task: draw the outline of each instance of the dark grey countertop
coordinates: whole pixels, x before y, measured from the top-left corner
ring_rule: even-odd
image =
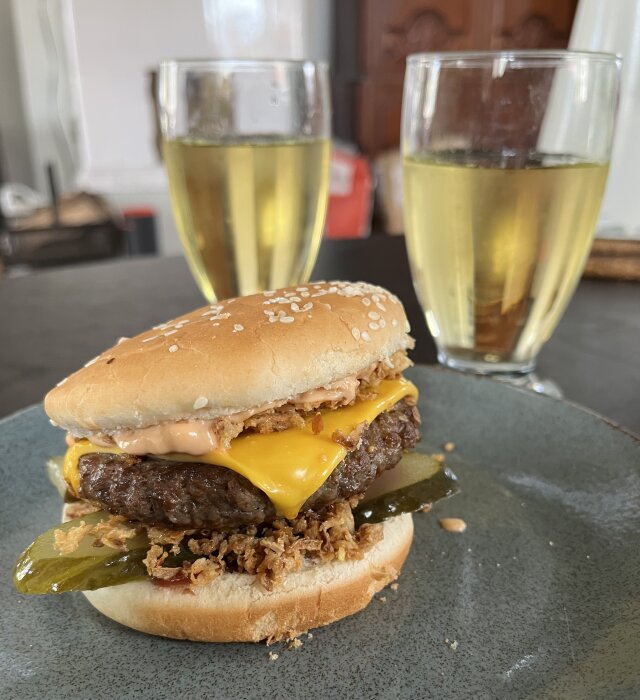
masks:
[[[182,258],[138,258],[46,271],[0,282],[0,417],[39,401],[56,382],[123,336],[130,336],[204,303]],[[567,397],[640,434],[640,284],[583,280],[557,330],[540,355],[538,375],[556,380]],[[380,236],[365,240],[324,242],[313,279],[362,279],[386,286],[400,296],[407,308],[417,342],[413,355],[415,362],[435,363],[435,351],[411,285],[403,239]]]

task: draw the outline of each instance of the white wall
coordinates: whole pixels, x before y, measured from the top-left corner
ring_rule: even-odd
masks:
[[[614,3],[605,3],[600,0],[580,0],[572,30],[570,48],[617,53],[622,56],[621,92],[609,174],[601,211],[598,229],[599,235],[617,238],[624,237],[640,238],[640,200],[637,189],[638,166],[640,157],[640,0],[618,0]]]
[[[33,168],[33,183],[43,193],[47,188],[45,169],[47,162],[55,163],[61,189],[72,187],[78,158],[75,137],[77,124],[67,62],[62,9],[65,0],[13,0],[12,4],[15,35],[25,116],[24,121],[27,127]]]
[[[45,135],[51,131],[52,107],[43,94],[44,85],[54,72],[38,44],[36,17],[39,3],[45,3],[54,17],[55,34],[63,36],[60,53],[59,102],[65,102],[55,120],[63,122],[63,132],[72,136],[72,147],[61,142],[58,147],[72,151],[77,160],[74,169],[75,182],[78,186],[105,194],[116,206],[151,205],[158,213],[161,253],[170,254],[180,250],[171,214],[164,172],[155,149],[155,129],[148,74],[163,58],[193,58],[227,56],[236,51],[238,57],[255,55],[328,60],[330,51],[330,3],[324,0],[148,0],[14,0],[15,7],[19,6],[21,56],[28,85],[32,136],[37,144],[35,161],[39,163],[57,144]],[[238,43],[248,31],[246,17],[257,17],[261,6],[282,25],[279,32],[257,48],[244,43],[234,50],[232,24],[239,16],[245,31],[235,35]],[[299,22],[287,43],[284,25],[286,20]]]
[[[210,49],[215,57],[238,58],[284,58],[329,61],[331,49],[331,3],[327,0],[232,0],[202,0],[203,9]]]
[[[0,151],[1,155],[0,168],[6,181],[18,182],[33,186],[33,174],[28,132],[25,116],[14,32],[12,5],[11,0],[0,0]]]

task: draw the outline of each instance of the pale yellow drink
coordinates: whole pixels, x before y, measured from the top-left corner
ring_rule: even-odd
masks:
[[[183,245],[193,274],[206,298],[212,300],[305,282],[309,278],[322,237],[327,202],[330,144],[328,139],[284,140],[252,137],[252,140],[203,141],[192,139],[173,139],[164,141],[164,157],[167,170],[174,213]]]
[[[550,337],[578,281],[590,247],[607,175],[607,165],[579,162],[569,157],[510,153],[495,156],[475,153],[450,152],[434,157],[407,157],[404,161],[405,224],[414,280],[429,327],[443,357],[462,367],[487,362],[508,370],[510,365],[532,364],[542,344]]]

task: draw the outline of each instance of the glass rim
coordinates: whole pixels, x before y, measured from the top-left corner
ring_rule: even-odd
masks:
[[[545,64],[555,64],[560,65],[568,60],[576,59],[607,63],[619,66],[622,60],[621,55],[615,53],[583,50],[533,49],[521,49],[509,50],[500,50],[437,52],[425,52],[410,54],[407,58],[407,64],[450,63],[480,65],[486,62],[503,59],[532,66],[541,61]]]
[[[328,61],[316,61],[308,59],[237,59],[229,58],[219,59],[196,58],[192,59],[166,59],[159,62],[160,69],[176,68],[189,69],[208,69],[212,70],[225,69],[252,70],[274,68],[278,67],[292,69],[310,66],[324,70],[328,69]]]

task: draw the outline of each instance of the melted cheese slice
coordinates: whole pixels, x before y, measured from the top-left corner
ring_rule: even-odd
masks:
[[[377,395],[373,399],[360,401],[350,406],[322,411],[323,429],[317,435],[312,432],[310,419],[303,428],[290,428],[284,431],[265,434],[253,433],[243,434],[232,441],[228,450],[217,449],[204,455],[197,456],[181,454],[162,455],[162,459],[203,463],[226,467],[245,477],[271,500],[277,512],[288,518],[294,518],[304,503],[326,480],[347,454],[347,450],[330,438],[336,429],[347,435],[364,421],[370,423],[380,414],[407,396],[418,397],[417,388],[406,379],[382,380],[376,388]],[[81,456],[90,453],[107,453],[120,454],[124,451],[116,447],[98,447],[85,439],[71,446],[65,455],[64,476],[73,491],[78,493],[80,480],[78,462]]]

